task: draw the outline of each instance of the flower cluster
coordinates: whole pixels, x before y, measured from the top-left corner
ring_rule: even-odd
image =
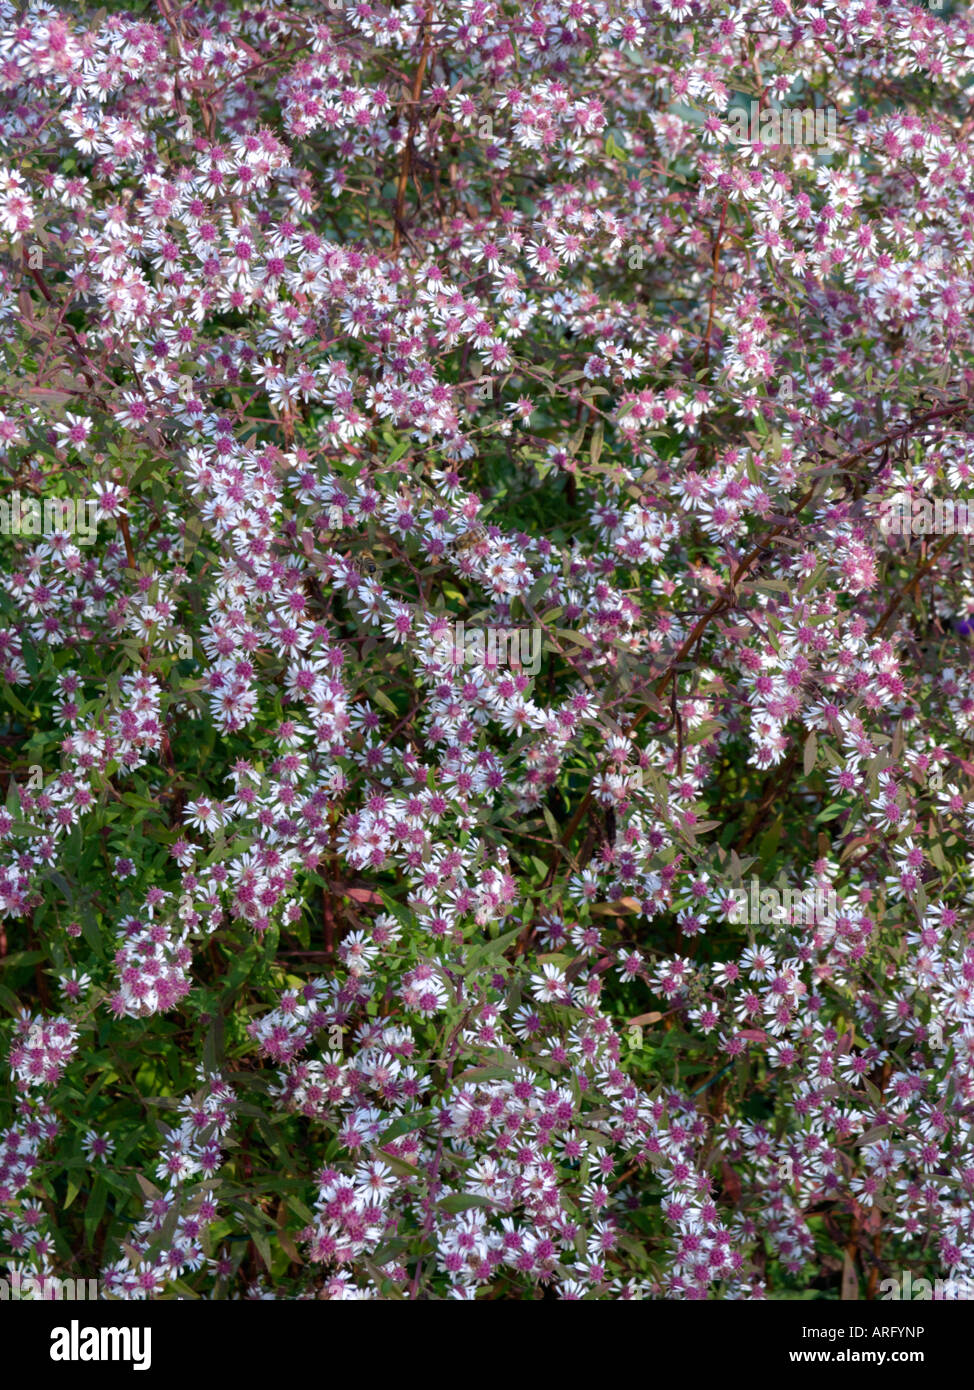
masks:
[[[9,1055],[11,1074],[25,1086],[32,1088],[50,1086],[58,1082],[77,1048],[78,1028],[65,1016],[37,1017],[26,1014],[19,1019],[14,1042]]]
[[[56,1276],[67,1251],[98,1250],[110,1296],[397,1298],[753,1299],[857,1285],[870,1297],[889,1266],[974,1278],[974,780],[969,537],[896,534],[883,524],[893,501],[964,499],[974,480],[973,20],[961,5],[937,13],[897,0],[428,1],[233,6],[219,0],[129,8],[0,3],[0,675],[0,992],[12,1119],[0,1142],[0,1248],[19,1272]],[[740,893],[752,881],[828,905],[810,919],[787,907],[741,921]],[[531,641],[456,643],[456,628]]]

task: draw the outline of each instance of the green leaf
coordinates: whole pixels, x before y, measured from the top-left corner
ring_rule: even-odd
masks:
[[[28,721],[33,722],[34,716],[30,710],[22,703],[8,684],[4,681],[0,686],[2,690],[4,700],[8,703],[21,715]]]
[[[86,1205],[83,1223],[88,1247],[93,1248],[95,1234],[104,1212],[108,1196],[108,1188],[103,1178],[99,1176],[95,1180]]]
[[[443,1199],[437,1205],[439,1210],[452,1213],[456,1213],[473,1208],[492,1209],[494,1204],[489,1198],[479,1195],[454,1193]]]
[[[386,1130],[380,1135],[376,1141],[380,1146],[391,1142],[404,1134],[412,1132],[431,1123],[434,1117],[434,1112],[428,1108],[417,1112],[412,1112],[400,1117]]]
[[[590,461],[593,466],[597,465],[601,455],[604,442],[604,424],[600,419],[594,427],[590,447]]]
[[[803,762],[804,772],[806,776],[810,775],[815,766],[817,755],[817,737],[814,730],[807,737],[804,747],[804,757]]]

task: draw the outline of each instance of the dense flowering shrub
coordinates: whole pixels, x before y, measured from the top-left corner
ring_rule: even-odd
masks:
[[[5,809],[0,809],[0,992],[8,1079],[0,1161],[0,1232],[11,1271],[99,1278],[110,1297],[686,1299],[872,1295],[891,1270],[974,1276],[974,1050],[972,577],[967,533],[899,534],[884,523],[894,503],[971,495],[974,302],[974,25],[962,7],[931,11],[897,0],[451,0],[59,6],[0,2],[0,276],[3,366],[0,621]]]

